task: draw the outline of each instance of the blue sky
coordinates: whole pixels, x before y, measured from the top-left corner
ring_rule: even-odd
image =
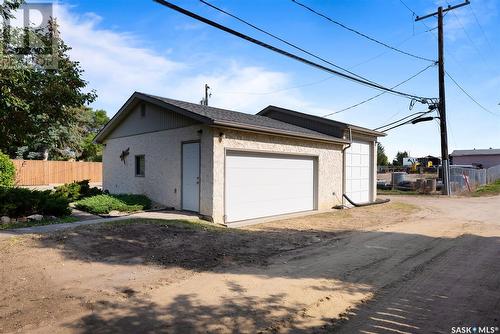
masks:
[[[96,89],[99,96],[93,107],[105,109],[111,117],[134,90],[197,102],[202,96],[205,82],[212,87],[211,105],[255,114],[269,103],[321,116],[339,110],[374,95],[378,92],[307,66],[244,41],[191,19],[149,0],[77,1],[59,2],[56,12],[64,38],[73,49],[72,56],[80,61],[90,88]],[[495,115],[482,110],[465,96],[451,81],[447,79],[447,99],[450,149],[500,147],[500,49],[500,22],[498,18],[499,2],[495,0],[471,0],[472,5],[456,10],[445,17],[446,69],[463,87]],[[395,85],[428,66],[427,62],[399,54],[338,27],[298,6],[289,0],[211,0],[210,2],[343,67],[387,86]],[[409,52],[433,59],[437,57],[436,31],[428,32],[428,27],[436,27],[436,19],[430,18],[423,23],[414,23],[411,12],[398,0],[358,1],[326,1],[300,0],[306,4],[353,28]],[[333,119],[373,128],[426,108],[418,103],[410,112],[408,99],[387,94],[359,107],[334,115]],[[431,154],[439,155],[439,130],[436,121],[400,127],[381,140],[391,160],[398,150],[407,150],[414,156]],[[228,26],[288,50],[286,46],[196,1],[171,0],[176,4]],[[437,67],[433,67],[399,89],[422,96],[437,97]],[[416,13],[425,14],[435,10],[440,1],[424,0],[416,1],[404,0]],[[473,12],[481,24],[476,23]]]

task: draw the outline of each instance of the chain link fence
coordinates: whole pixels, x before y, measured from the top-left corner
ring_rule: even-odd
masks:
[[[500,179],[500,165],[495,166],[487,169],[478,169],[458,167],[452,165],[450,168],[450,186],[452,194],[458,194],[475,191],[479,186],[484,185],[488,183],[492,183]]]
[[[476,169],[468,168],[456,167],[452,165],[450,168],[450,188],[452,194],[460,194],[466,192],[470,192],[475,190],[481,185],[486,184],[487,177],[487,173],[486,169]]]
[[[496,165],[498,166],[494,166],[487,169],[487,182],[489,183],[493,183],[500,179],[500,165]]]

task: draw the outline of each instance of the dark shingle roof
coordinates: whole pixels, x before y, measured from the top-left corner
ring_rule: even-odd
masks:
[[[480,155],[500,155],[500,149],[471,149],[467,150],[454,150],[451,155],[454,156],[461,156]]]
[[[141,94],[187,111],[206,118],[213,121],[215,125],[221,125],[234,126],[242,128],[252,128],[264,130],[268,132],[284,133],[309,138],[321,139],[331,141],[341,142],[344,140],[330,136],[311,130],[263,116],[250,114],[203,105],[162,97],[140,93]]]

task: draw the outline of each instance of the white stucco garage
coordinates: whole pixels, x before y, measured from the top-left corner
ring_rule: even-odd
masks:
[[[375,201],[376,137],[384,134],[338,122],[324,124],[321,118],[271,106],[254,115],[200,105],[135,92],[113,118],[96,137],[96,142],[104,143],[103,166],[103,188],[113,193],[143,193],[160,204],[180,210],[194,211],[218,223],[229,224],[251,219],[304,211],[325,210],[343,203],[343,193],[356,202]]]

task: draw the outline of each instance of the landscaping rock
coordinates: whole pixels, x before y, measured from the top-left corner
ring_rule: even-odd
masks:
[[[17,218],[17,223],[23,223],[28,221],[27,217],[21,217]]]
[[[11,223],[11,221],[10,217],[6,216],[2,216],[1,219],[1,223],[3,224],[7,224]]]
[[[109,212],[108,215],[111,216],[121,216],[122,214],[122,213],[116,210],[113,210]]]
[[[26,216],[27,220],[34,221],[41,221],[43,219],[43,215],[37,214],[33,214],[35,215]]]

